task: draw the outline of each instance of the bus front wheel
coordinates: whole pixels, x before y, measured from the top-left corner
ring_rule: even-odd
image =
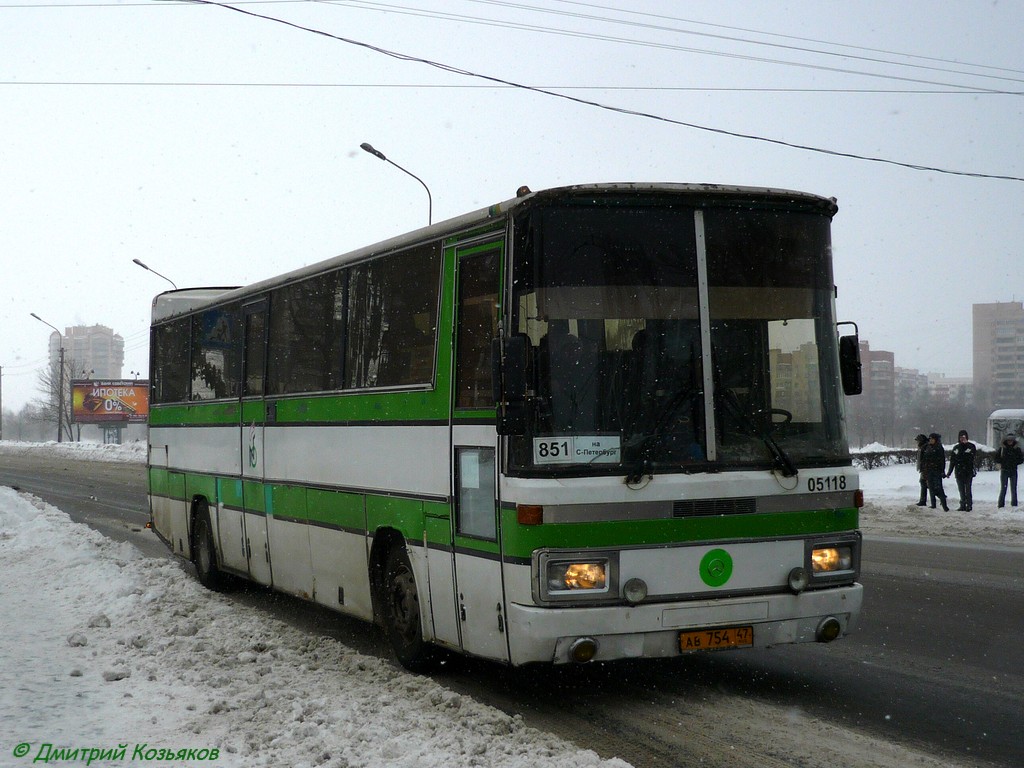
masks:
[[[414,672],[423,671],[430,666],[434,658],[432,645],[423,639],[418,592],[414,574],[407,553],[403,547],[397,545],[388,552],[383,589],[383,621],[388,638],[398,660],[404,667]]]
[[[198,578],[201,584],[211,590],[220,590],[223,580],[217,564],[216,551],[208,508],[205,504],[201,504],[196,515],[193,538],[192,561],[196,567]]]

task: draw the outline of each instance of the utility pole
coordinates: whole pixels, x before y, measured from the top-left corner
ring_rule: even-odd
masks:
[[[57,443],[63,442],[64,410],[64,389],[65,383],[64,378],[65,360],[64,337],[58,329],[35,313],[30,313],[31,316],[51,328],[58,335],[59,347],[59,372],[57,389],[58,399],[58,430]]]
[[[0,366],[0,440],[4,439],[3,438],[3,409],[2,386],[2,366]]]

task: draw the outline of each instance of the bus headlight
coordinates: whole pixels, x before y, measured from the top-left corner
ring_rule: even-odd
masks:
[[[812,568],[814,573],[820,573],[852,570],[853,564],[853,550],[851,546],[831,546],[812,549],[811,555]]]
[[[563,591],[590,590],[607,591],[607,560],[598,560],[591,562],[564,562],[556,561],[547,563],[547,575],[546,580],[549,593]]]
[[[540,603],[553,603],[568,604],[579,601],[589,602],[615,600],[620,595],[617,573],[617,553],[609,551],[579,551],[575,552],[538,550],[534,555],[534,563],[536,578],[534,583],[535,597]]]
[[[859,574],[860,564],[861,534],[856,531],[837,536],[806,541],[804,568],[807,572],[810,579],[809,588],[834,586],[854,582]]]

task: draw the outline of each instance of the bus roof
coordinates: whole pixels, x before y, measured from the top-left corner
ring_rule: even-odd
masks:
[[[161,293],[154,297],[152,304],[152,321],[155,322],[172,316],[185,314],[194,309],[212,303],[219,297],[237,290],[237,286],[232,287],[208,288],[193,288],[177,289]]]
[[[1001,409],[993,411],[989,416],[988,419],[1017,419],[1024,420],[1024,409]]]
[[[156,323],[203,307],[227,302],[263,292],[326,271],[359,261],[374,255],[403,248],[416,243],[461,232],[502,219],[512,210],[559,199],[627,195],[673,194],[696,199],[783,199],[795,204],[818,209],[832,217],[838,209],[835,199],[798,191],[759,187],[729,186],[713,184],[631,182],[583,184],[532,191],[522,186],[514,198],[443,221],[245,286],[230,288],[193,288],[170,291],[157,295],[153,301],[152,322]]]

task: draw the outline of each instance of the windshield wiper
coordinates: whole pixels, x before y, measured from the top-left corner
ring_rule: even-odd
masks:
[[[790,458],[772,436],[769,430],[763,427],[763,420],[756,418],[765,414],[764,410],[751,415],[744,410],[735,393],[729,389],[725,389],[721,396],[724,407],[739,423],[747,429],[747,433],[761,440],[767,448],[773,459],[773,468],[779,471],[785,477],[793,477],[798,474],[798,470]],[[771,414],[768,412],[769,419]]]
[[[670,395],[662,408],[656,412],[649,431],[645,428],[635,443],[641,446],[641,454],[638,460],[627,474],[625,478],[625,484],[630,485],[638,483],[645,474],[649,474],[652,449],[656,438],[664,437],[667,427],[682,401],[694,395],[693,388],[688,382],[679,387]]]

